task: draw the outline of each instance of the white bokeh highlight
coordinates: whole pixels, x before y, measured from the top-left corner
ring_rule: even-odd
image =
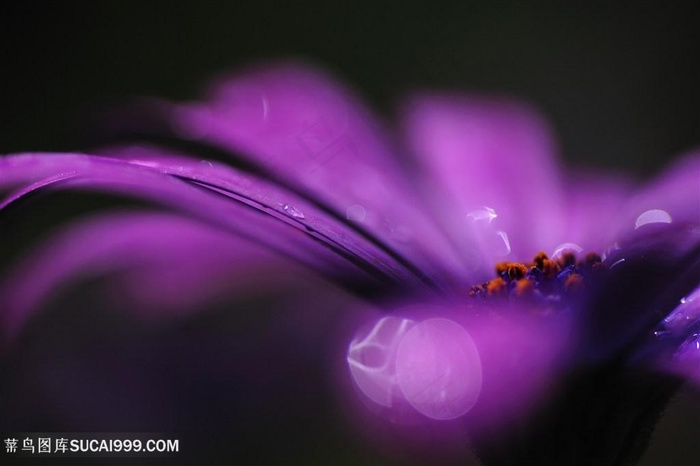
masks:
[[[367,398],[378,405],[388,408],[408,404],[425,417],[436,420],[450,420],[466,414],[478,400],[482,385],[482,371],[479,353],[470,335],[460,324],[446,318],[432,318],[420,322],[394,317],[383,317],[365,334],[358,335],[349,345],[347,359],[351,375],[359,391]]]
[[[362,393],[375,403],[387,407],[392,407],[399,393],[396,377],[396,355],[398,347],[402,339],[415,322],[411,320],[392,317],[384,317],[379,320],[365,336],[358,335],[349,345],[347,360],[353,380]]]
[[[432,419],[445,420],[457,418],[467,413],[477,401],[482,387],[482,375],[480,359],[476,346],[465,329],[454,321],[442,318],[433,318],[422,322],[411,328],[401,340],[396,357],[396,371],[399,387],[404,397],[418,412]]]

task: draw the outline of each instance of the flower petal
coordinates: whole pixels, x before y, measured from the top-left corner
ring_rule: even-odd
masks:
[[[384,285],[422,283],[411,271],[340,222],[336,221],[317,209],[257,179],[243,176],[232,177],[230,169],[224,181],[217,174],[218,167],[202,166],[199,172],[184,164],[180,165],[174,173],[163,174],[162,169],[129,163],[120,160],[81,155],[42,154],[6,157],[0,160],[0,188],[23,187],[0,203],[0,208],[23,198],[27,194],[46,187],[88,189],[112,192],[128,196],[141,198],[172,208],[202,222],[255,241],[313,268],[347,283],[384,283]]]
[[[676,375],[693,383],[700,386],[700,286],[696,285],[694,289],[679,300],[676,307],[656,326],[651,338],[637,349],[631,357],[631,362],[642,367],[651,367],[662,373]]]
[[[556,241],[560,243],[572,243],[581,247],[584,252],[595,252],[600,254],[612,245],[617,238],[614,229],[603,227],[619,216],[632,190],[632,185],[629,180],[600,173],[572,173],[567,178],[564,196],[566,208],[563,214],[563,226],[561,230],[561,235]],[[544,251],[550,253],[553,251]]]
[[[372,403],[392,421],[405,425],[426,424],[439,428],[438,422],[461,417],[458,426],[449,424],[448,428],[468,429],[482,433],[498,429],[527,413],[550,388],[563,357],[570,330],[566,319],[548,319],[531,315],[528,305],[521,303],[497,312],[471,312],[463,303],[435,302],[414,302],[409,306],[391,306],[391,316],[378,316],[370,310],[359,310],[355,314],[367,320],[358,324],[359,331],[348,347],[347,358],[350,374],[360,394]]]
[[[628,201],[616,222],[617,237],[644,235],[646,231],[652,230],[660,225],[672,223],[679,228],[694,228],[696,233],[700,227],[700,151],[696,150],[683,157],[659,177],[639,190],[637,194]]]
[[[700,274],[700,234],[695,229],[681,228],[664,223],[654,226],[652,230],[620,239],[618,247],[608,252],[606,260],[610,268],[580,304],[579,326],[582,339],[579,345],[582,358],[598,362],[611,359],[643,348],[652,337],[659,324],[677,305],[680,300],[698,286]]]
[[[410,260],[353,221],[349,211],[348,218],[337,216],[335,211],[321,203],[300,196],[289,190],[262,180],[250,174],[244,174],[226,165],[209,161],[198,161],[179,153],[154,146],[140,145],[111,147],[103,150],[102,154],[121,159],[127,160],[131,163],[147,167],[161,173],[186,179],[211,188],[226,191],[234,191],[260,204],[273,207],[298,221],[303,221],[307,230],[312,229],[333,242],[356,249],[360,243],[368,243],[367,248],[374,253],[366,258],[371,262],[376,261],[381,266],[383,262],[396,263],[396,269],[403,268],[408,276],[403,278],[409,282],[418,280],[437,287],[445,284],[440,281],[441,275],[430,274],[418,267]],[[355,215],[366,215],[363,207],[355,205],[363,212],[355,212]]]
[[[670,357],[660,363],[663,368],[686,378],[700,387],[700,285],[695,290],[681,299],[678,307],[663,320],[663,331],[660,336],[661,340],[670,337],[671,342],[681,342]]]
[[[167,314],[176,315],[197,310],[212,299],[226,294],[259,292],[269,286],[284,289],[286,277],[303,275],[303,270],[273,252],[221,230],[181,216],[150,212],[121,212],[91,217],[54,235],[37,250],[10,271],[0,285],[0,300],[4,303],[3,332],[12,337],[32,313],[54,294],[81,278],[118,274],[121,278],[114,297],[124,308],[142,315]]]
[[[296,64],[280,64],[256,68],[232,77],[223,78],[212,87],[206,101],[179,105],[164,103],[157,105],[163,118],[169,121],[176,137],[209,145],[228,151],[229,155],[243,160],[277,184],[283,185],[300,196],[323,205],[389,249],[394,250],[436,281],[461,282],[471,266],[455,254],[455,249],[436,226],[406,175],[406,167],[397,158],[379,124],[360,103],[356,96],[319,71]]]
[[[552,248],[556,245],[560,214],[558,178],[553,156],[554,148],[548,129],[540,117],[529,108],[509,101],[454,95],[427,95],[411,99],[405,106],[403,112],[405,134],[411,149],[430,176],[428,189],[445,189],[454,202],[448,207],[438,206],[452,234],[458,238],[472,236],[467,242],[473,242],[481,237],[487,266],[491,266],[495,257],[511,257],[517,260],[527,260],[543,248]]]

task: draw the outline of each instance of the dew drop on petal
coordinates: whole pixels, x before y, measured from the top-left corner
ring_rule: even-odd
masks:
[[[389,219],[384,219],[382,222],[382,226],[385,231],[389,234],[389,238],[395,241],[402,243],[406,243],[410,241],[413,234],[410,228],[404,225],[396,224],[393,220]]]
[[[696,362],[699,366],[700,364],[700,333],[694,333],[688,337],[678,349],[674,356],[675,360],[683,362],[689,362],[687,361]],[[698,367],[698,375],[700,375],[700,366]]]
[[[618,260],[611,264],[610,269],[612,269],[624,263],[626,259],[622,258]]]
[[[379,405],[388,407],[392,406],[395,398],[399,393],[396,378],[396,368],[395,364],[397,349],[401,340],[409,329],[415,324],[413,320],[391,317],[383,317],[364,335],[357,335],[349,345],[347,359],[351,375],[356,385],[365,396]]]
[[[267,120],[269,112],[269,101],[265,93],[261,91],[262,114],[262,116],[263,120]]]
[[[680,304],[663,320],[664,328],[672,330],[681,330],[686,328],[696,322],[700,322],[700,287],[694,291],[694,292],[680,300]]]
[[[467,214],[467,218],[468,217],[475,221],[485,221],[490,224],[494,219],[498,217],[494,209],[486,206],[483,207],[472,211]]]
[[[221,87],[217,92],[216,107],[214,107],[214,112],[228,113],[232,118],[240,118],[240,116],[245,115],[248,123],[260,125],[263,125],[267,119],[270,111],[271,103],[264,89],[260,84],[252,82],[240,82],[240,81]]]
[[[353,204],[346,209],[346,218],[351,221],[359,222],[363,222],[366,217],[366,209],[362,205],[358,204]]]
[[[582,247],[574,243],[563,243],[555,248],[555,249],[551,256],[552,260],[557,260],[561,258],[566,252],[572,253],[577,256],[583,251]]]
[[[494,221],[498,216],[494,209],[486,206],[470,211],[466,216],[468,220],[467,228],[469,229],[472,238],[476,240],[482,250],[490,256],[499,257],[504,257],[511,253],[511,245],[507,233],[499,229],[497,225]]]
[[[128,161],[130,163],[142,166],[153,168],[157,168],[161,167],[160,163],[159,163],[155,161],[144,160],[132,159]]]
[[[429,418],[439,420],[454,419],[467,413],[476,403],[482,387],[482,371],[479,353],[471,337],[464,328],[452,320],[441,318],[434,318],[419,323],[412,327],[401,340],[396,357],[396,374],[399,387],[406,400],[419,412]]]
[[[292,217],[300,219],[304,219],[305,215],[299,209],[294,206],[290,204],[283,204],[282,206],[282,210]]]
[[[679,347],[673,356],[674,365],[677,372],[696,384],[700,386],[700,326],[696,326],[694,330]]]
[[[635,230],[643,226],[648,224],[661,223],[672,223],[672,219],[669,213],[663,210],[656,209],[646,211],[639,215],[635,222]]]
[[[502,257],[507,255],[511,253],[511,248],[509,240],[507,234],[503,231],[497,231],[495,234],[495,238],[493,244],[492,253],[497,256]]]

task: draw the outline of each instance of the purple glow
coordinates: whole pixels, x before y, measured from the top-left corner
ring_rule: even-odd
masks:
[[[347,359],[354,382],[364,395],[376,404],[389,408],[398,407],[407,402],[420,413],[430,419],[445,420],[462,416],[476,403],[481,387],[482,376],[478,351],[466,330],[452,320],[441,318],[428,319],[417,323],[410,319],[401,319],[393,317],[385,317],[378,320],[366,336],[354,338],[349,347]]]
[[[431,425],[461,418],[469,428],[499,429],[509,422],[526,415],[544,399],[556,383],[559,369],[567,363],[566,343],[572,337],[568,319],[536,319],[529,316],[531,308],[504,309],[499,316],[474,315],[458,303],[446,307],[444,303],[424,303],[392,310],[392,316],[370,318],[369,325],[363,324],[347,349],[347,359],[352,380],[360,395],[376,407],[377,415],[399,425]]]
[[[396,375],[398,384],[404,397],[417,411],[431,419],[444,420],[460,417],[469,411],[476,402],[481,391],[482,379],[481,365],[478,351],[466,330],[454,321],[442,318],[432,318],[419,323],[413,327],[403,336],[397,350],[396,359]]]

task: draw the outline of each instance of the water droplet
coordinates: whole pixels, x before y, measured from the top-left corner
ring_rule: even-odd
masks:
[[[620,259],[611,264],[610,269],[612,269],[621,264],[625,262],[625,259],[623,258]]]
[[[672,223],[672,219],[669,213],[663,210],[657,209],[653,209],[644,212],[640,215],[638,217],[635,222],[635,230],[641,227],[644,225],[658,223]]]
[[[664,326],[668,329],[675,330],[681,330],[685,329],[696,322],[700,322],[700,288],[689,295],[681,299],[679,304],[663,321]]]
[[[360,222],[364,222],[366,215],[366,209],[362,205],[358,204],[353,204],[346,209],[346,218],[351,221]]]
[[[474,210],[468,213],[467,216],[468,217],[475,221],[485,221],[490,224],[494,219],[498,217],[494,209],[484,206],[482,208]]]
[[[677,361],[696,361],[700,363],[700,333],[693,333],[682,343],[674,355],[674,359]]]
[[[202,160],[201,159],[200,164],[208,167],[213,168],[213,166],[214,166],[212,162],[207,160]]]
[[[466,236],[471,240],[475,240],[482,252],[486,252],[488,256],[503,257],[511,253],[511,245],[507,234],[505,231],[498,229],[497,222],[493,222],[498,216],[493,208],[485,206],[471,211],[467,214],[468,223],[464,226],[468,232]]]
[[[689,304],[694,302],[698,302],[697,306],[700,306],[700,288],[695,289],[691,294],[681,298],[680,303],[683,304]]]
[[[499,257],[503,257],[511,253],[511,248],[509,240],[507,234],[503,231],[497,231],[495,234],[491,249],[492,254]]]
[[[262,90],[261,93],[262,104],[263,114],[263,120],[267,120],[269,111],[269,101],[266,95]]]
[[[282,206],[282,210],[292,217],[300,219],[304,219],[305,215],[299,209],[294,206],[290,204],[283,204]]]
[[[383,227],[388,233],[390,238],[395,241],[402,243],[406,243],[410,241],[412,237],[412,230],[408,227],[404,225],[399,225],[390,219],[385,219],[381,222]]]
[[[563,243],[555,248],[554,252],[552,253],[551,258],[554,260],[561,258],[564,254],[568,252],[572,253],[577,256],[583,251],[582,247],[574,243]]]
[[[156,168],[160,168],[161,164],[155,161],[148,160],[144,160],[133,159],[129,160],[130,163],[147,167]]]

